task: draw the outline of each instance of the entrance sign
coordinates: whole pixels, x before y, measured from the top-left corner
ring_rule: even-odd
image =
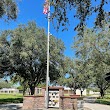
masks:
[[[52,90],[54,91],[49,91],[49,107],[59,108],[59,91],[57,90]]]

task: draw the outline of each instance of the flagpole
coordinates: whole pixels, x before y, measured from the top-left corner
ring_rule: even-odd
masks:
[[[50,4],[49,2],[48,15],[48,31],[47,44],[47,68],[46,81],[46,109],[48,109],[49,97],[49,87],[48,89],[49,85],[49,44],[50,30]]]

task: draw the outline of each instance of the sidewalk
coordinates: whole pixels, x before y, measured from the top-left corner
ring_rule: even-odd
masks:
[[[110,106],[109,105],[105,105],[93,103],[85,103],[84,106],[86,108],[90,108],[92,110],[110,110]],[[6,104],[0,105],[0,110],[21,110],[21,109],[23,105],[24,104],[21,103],[17,104]],[[86,110],[90,110],[88,109],[83,109]]]
[[[93,103],[86,103],[85,102],[84,107],[90,108],[92,110],[110,110],[110,106],[109,105],[105,105]]]
[[[0,110],[21,110],[21,109],[23,105],[22,103],[16,104],[12,104],[14,103],[10,104],[1,104],[0,106]]]

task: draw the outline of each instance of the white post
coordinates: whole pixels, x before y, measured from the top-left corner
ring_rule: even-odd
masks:
[[[47,45],[47,68],[46,81],[46,109],[48,109],[48,104],[49,98],[48,95],[49,97],[49,92],[48,88],[49,84],[49,43],[50,29],[50,5],[49,3],[48,16],[48,32]]]

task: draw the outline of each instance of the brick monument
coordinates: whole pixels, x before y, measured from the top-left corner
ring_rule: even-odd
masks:
[[[64,96],[64,88],[62,87],[49,87],[49,108],[53,108],[63,110],[78,110],[77,105],[77,101],[78,103],[77,99],[81,96],[77,95],[74,95]],[[45,109],[45,99],[46,101],[45,97],[45,93],[46,89],[45,87],[43,88],[42,89],[42,94],[37,95],[39,94],[37,94],[33,96],[24,96],[23,101],[23,110],[36,110],[40,109],[41,110]]]

